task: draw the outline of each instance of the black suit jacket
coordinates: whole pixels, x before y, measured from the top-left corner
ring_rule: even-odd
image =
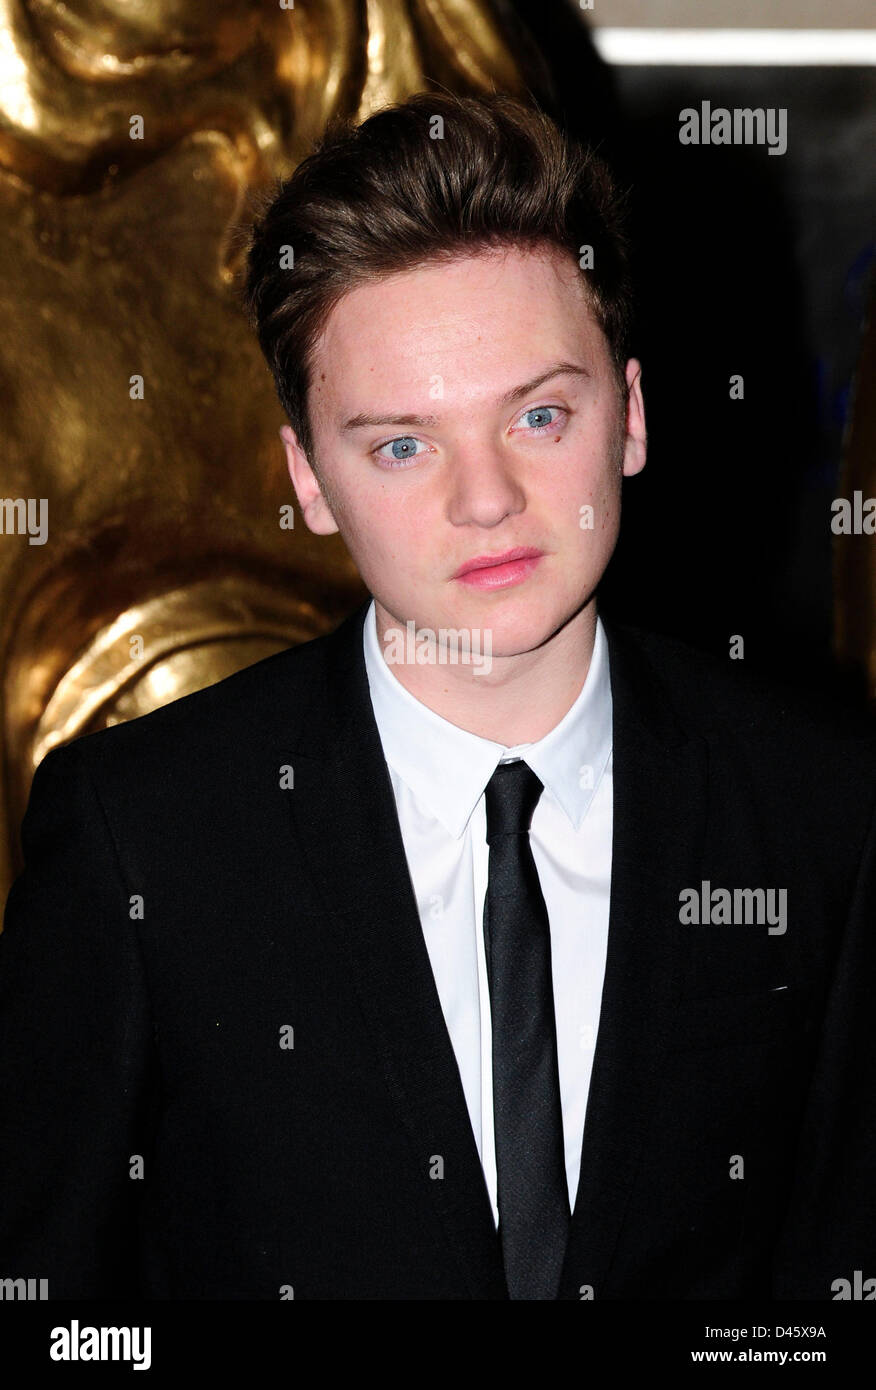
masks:
[[[22,833],[26,868],[11,890],[0,947],[0,1275],[49,1278],[49,1297],[460,1299],[506,1299],[500,1252],[462,1087],[430,967],[367,686],[361,638],[365,605],[332,635],[286,651],[158,711],[52,751],[37,770]],[[795,1297],[831,1299],[834,1279],[876,1276],[876,735],[790,701],[731,664],[606,620],[614,710],[614,833],[608,959],[562,1299]],[[713,887],[787,889],[788,930],[770,935],[767,925],[682,925],[679,894],[706,881]]]

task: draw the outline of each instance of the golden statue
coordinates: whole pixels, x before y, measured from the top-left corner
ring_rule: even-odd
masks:
[[[3,790],[0,794],[0,900],[17,868],[17,832],[34,768],[51,747],[83,732],[139,715],[280,649],[328,630],[366,594],[340,538],[315,538],[295,518],[278,430],[284,419],[266,366],[237,298],[253,199],[292,170],[337,113],[363,119],[380,107],[435,84],[459,91],[543,92],[546,80],[533,47],[508,15],[500,26],[484,0],[66,0],[0,0],[0,231],[3,265],[0,376],[4,450],[0,550]]]

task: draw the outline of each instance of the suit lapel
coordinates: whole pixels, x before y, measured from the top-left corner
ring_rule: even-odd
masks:
[[[421,1165],[426,1198],[435,1204],[439,1226],[472,1298],[507,1298],[500,1249],[459,1072],[433,976],[409,873],[391,784],[373,714],[362,650],[362,630],[366,603],[325,640],[325,686],[317,698],[321,716],[294,747],[285,746],[280,755],[294,767],[294,789],[287,798],[296,834],[311,872],[320,885],[355,980],[364,1018],[412,1146],[412,1162]],[[443,1178],[429,1178],[438,1156],[443,1164]]]
[[[601,1295],[621,1228],[648,1126],[654,1116],[660,1068],[683,965],[682,930],[678,920],[678,894],[682,888],[699,881],[699,852],[706,811],[707,751],[701,738],[689,738],[677,723],[668,700],[633,631],[615,626],[602,616],[608,642],[613,706],[613,847],[607,963],[583,1140],[579,1184],[559,1295],[563,1299],[581,1299],[583,1286],[590,1286],[596,1299]]]

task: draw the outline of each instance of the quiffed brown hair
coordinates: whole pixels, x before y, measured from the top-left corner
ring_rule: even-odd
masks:
[[[502,93],[468,97],[426,91],[378,112],[357,126],[346,120],[331,124],[314,150],[266,199],[252,226],[242,300],[273,375],[279,399],[306,455],[312,462],[313,442],[306,405],[315,344],[333,307],[349,290],[430,261],[506,246],[553,244],[579,260],[581,246],[593,247],[593,269],[582,270],[593,312],[607,339],[622,390],[631,329],[632,303],[621,199],[606,165],[593,153],[562,133],[546,114]],[[293,268],[281,268],[291,249]]]

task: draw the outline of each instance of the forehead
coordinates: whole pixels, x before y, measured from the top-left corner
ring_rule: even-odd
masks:
[[[444,395],[497,395],[550,360],[584,355],[595,366],[608,355],[605,341],[591,309],[584,279],[571,255],[552,247],[529,250],[514,247],[443,261],[437,261],[357,287],[336,303],[314,348],[310,403],[315,413],[334,419],[379,405],[402,407],[404,394],[412,409]]]

